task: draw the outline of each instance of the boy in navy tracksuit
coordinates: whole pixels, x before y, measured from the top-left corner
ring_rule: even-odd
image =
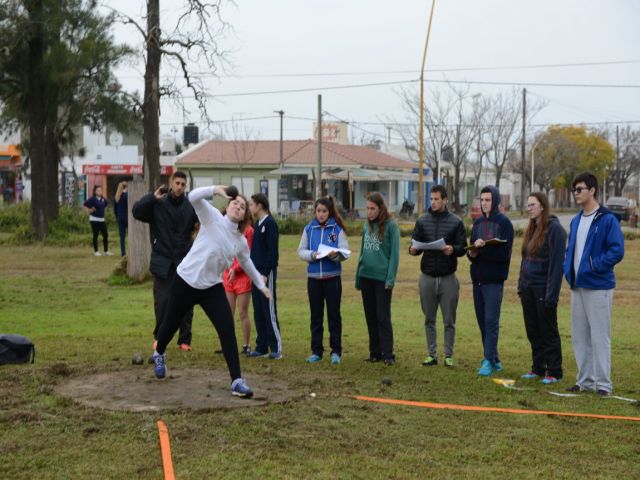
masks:
[[[276,299],[276,280],[277,276],[279,231],[277,223],[270,214],[268,197],[262,193],[257,193],[252,196],[249,204],[252,215],[258,219],[254,226],[254,236],[251,251],[251,259],[257,269],[263,276],[272,298],[268,299],[253,285],[252,290],[252,296],[254,311],[254,319],[256,330],[256,346],[254,351],[249,354],[250,357],[257,357],[268,356],[272,359],[282,359],[282,344],[279,325],[277,318]]]
[[[503,286],[508,276],[514,233],[513,226],[510,220],[499,211],[500,197],[498,189],[492,186],[486,186],[481,191],[481,203],[482,215],[473,224],[468,255],[472,263],[470,271],[473,287],[474,306],[483,343],[484,357],[478,375],[489,376],[495,371],[502,371],[502,365],[499,359],[498,350],[499,325],[501,304],[503,296]],[[493,244],[485,242],[494,239],[503,240],[504,242]]]
[[[301,259],[308,262],[307,275],[307,287],[310,309],[311,355],[305,360],[309,363],[315,363],[321,361],[324,353],[323,340],[323,333],[324,307],[326,302],[331,352],[330,358],[331,364],[337,365],[341,363],[342,348],[341,340],[342,332],[342,322],[340,309],[342,293],[341,275],[342,271],[341,262],[347,258],[344,253],[340,253],[337,249],[348,250],[348,242],[343,221],[332,199],[324,197],[316,200],[314,207],[315,217],[304,229],[298,249],[298,254]],[[326,256],[319,252],[321,248],[333,249]]]

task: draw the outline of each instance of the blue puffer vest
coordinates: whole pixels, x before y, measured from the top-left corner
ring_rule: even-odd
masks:
[[[343,229],[336,223],[332,216],[323,227],[316,219],[309,223],[305,228],[310,250],[318,252],[318,248],[321,243],[331,247],[339,248],[339,236]],[[335,262],[326,257],[309,263],[307,271],[310,278],[328,278],[340,275],[342,270],[340,262]]]

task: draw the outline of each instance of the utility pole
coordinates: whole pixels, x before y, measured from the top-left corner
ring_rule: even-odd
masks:
[[[526,88],[523,88],[523,95],[522,102],[523,100],[522,111],[522,125],[521,148],[521,186],[520,211],[522,215],[524,213],[525,201],[525,187],[526,143]],[[531,190],[533,190],[533,177],[531,180]]]
[[[391,133],[392,127],[390,126],[386,126],[387,132],[387,144],[390,144],[391,142]]]
[[[317,167],[315,193],[316,191],[315,200],[321,198],[322,194],[321,171],[322,173],[322,97],[319,93],[317,99],[318,104],[317,121]]]
[[[616,127],[616,162],[615,166],[614,189],[614,196],[622,195],[622,191],[618,192],[619,178],[620,173],[619,170],[619,160],[620,156],[619,141],[619,124]]]
[[[283,117],[285,112],[282,110],[278,110],[273,112],[279,114],[280,118],[280,143],[279,168],[283,168],[284,164],[283,145]]]

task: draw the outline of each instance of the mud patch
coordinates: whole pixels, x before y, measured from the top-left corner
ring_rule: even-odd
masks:
[[[283,403],[292,399],[298,394],[290,389],[286,383],[264,375],[251,375],[245,378],[255,394],[251,400],[231,396],[229,376],[227,370],[181,369],[171,369],[164,380],[156,380],[150,370],[131,369],[72,378],[56,387],[56,393],[90,407],[116,411],[151,412],[164,410],[183,409],[202,410],[253,407],[274,403]]]

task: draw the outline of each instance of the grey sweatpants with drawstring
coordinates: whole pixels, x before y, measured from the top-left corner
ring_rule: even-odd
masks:
[[[444,356],[452,356],[455,339],[456,312],[459,298],[459,282],[454,273],[440,277],[434,277],[422,273],[419,280],[419,289],[422,309],[425,317],[425,326],[428,354],[437,357],[437,335],[436,322],[438,307],[441,309],[444,326]]]

